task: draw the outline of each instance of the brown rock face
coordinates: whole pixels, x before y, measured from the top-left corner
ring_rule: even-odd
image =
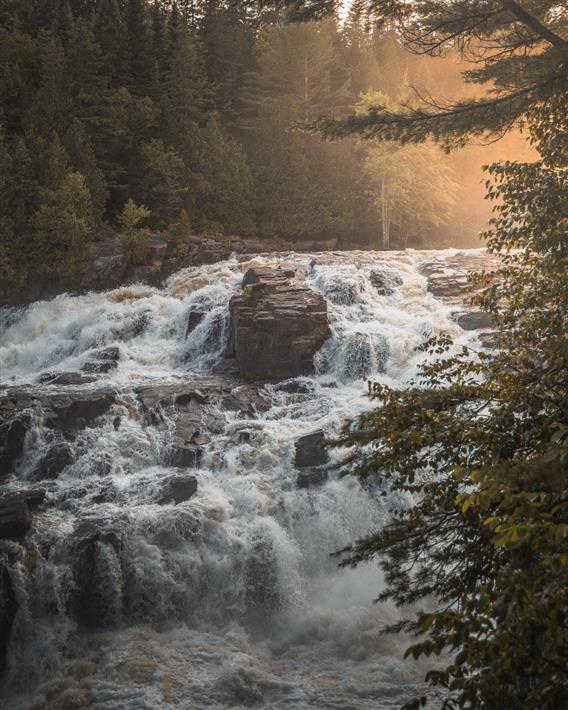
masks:
[[[292,280],[294,272],[267,268],[253,268],[246,272],[243,281],[243,293],[232,298],[230,304],[232,318],[235,355],[242,376],[250,380],[276,380],[290,378],[313,371],[313,357],[330,334],[327,318],[327,304],[323,297]]]

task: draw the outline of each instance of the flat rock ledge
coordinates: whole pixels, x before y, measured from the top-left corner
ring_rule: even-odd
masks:
[[[313,372],[314,366],[313,359],[315,354],[331,334],[328,322],[327,304],[324,298],[297,281],[293,270],[265,268],[251,268],[244,274],[242,293],[233,297],[230,302],[233,341],[236,360],[241,374],[246,380],[282,380]]]

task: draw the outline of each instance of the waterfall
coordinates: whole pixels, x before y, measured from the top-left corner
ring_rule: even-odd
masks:
[[[317,431],[331,437],[345,421],[368,409],[366,378],[401,387],[411,382],[425,355],[416,348],[434,334],[449,331],[461,345],[479,346],[478,333],[460,329],[455,320],[456,303],[429,293],[427,273],[446,269],[455,281],[455,251],[440,252],[273,254],[186,269],[169,278],[161,288],[134,285],[102,293],[58,297],[21,308],[0,310],[0,403],[15,401],[27,423],[16,471],[3,485],[5,496],[37,495],[32,531],[23,543],[0,543],[0,571],[8,569],[17,604],[1,690],[4,707],[183,708],[391,708],[423,691],[420,666],[402,660],[404,640],[380,634],[381,625],[396,618],[397,610],[373,603],[383,585],[377,564],[341,571],[330,553],[385,523],[392,507],[410,504],[340,476],[335,466],[343,452],[332,449],[327,460],[301,470],[296,460],[298,440]],[[223,367],[231,347],[230,297],[241,290],[242,275],[250,266],[289,267],[327,301],[331,336],[314,358],[314,373],[283,382],[246,384]]]

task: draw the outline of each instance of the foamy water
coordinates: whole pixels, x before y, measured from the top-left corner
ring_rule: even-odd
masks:
[[[433,334],[448,331],[462,344],[477,344],[475,334],[462,331],[451,318],[451,307],[429,294],[419,268],[434,257],[430,252],[264,255],[185,270],[170,278],[161,289],[139,285],[99,294],[60,297],[19,310],[4,310],[0,327],[0,382],[40,392],[55,390],[39,383],[42,373],[78,371],[103,347],[118,346],[120,354],[117,368],[80,387],[96,389],[106,384],[119,393],[110,411],[77,435],[72,443],[74,459],[55,480],[42,483],[48,492],[46,509],[35,513],[34,543],[39,547],[32,570],[22,557],[11,566],[20,605],[9,651],[9,667],[3,690],[5,707],[180,708],[391,708],[421,692],[423,669],[402,659],[405,640],[379,634],[381,626],[397,618],[397,610],[373,603],[383,585],[377,565],[364,565],[355,570],[339,570],[330,553],[385,523],[392,508],[409,502],[364,491],[358,482],[331,469],[329,480],[321,486],[298,490],[293,462],[296,438],[319,429],[331,436],[344,421],[368,409],[365,379],[403,386],[412,380],[424,355],[415,349]],[[179,505],[156,503],[162,484],[173,474],[166,457],[176,414],[166,412],[161,422],[149,422],[133,389],[144,382],[158,386],[208,376],[226,352],[230,331],[228,304],[249,265],[295,267],[310,287],[327,298],[332,336],[315,357],[316,375],[300,378],[302,392],[288,395],[277,383],[265,387],[273,406],[249,418],[233,411],[211,412],[215,428],[198,468],[190,470],[198,480],[197,494]],[[103,535],[97,544],[94,564],[101,631],[79,630],[70,609],[78,532],[91,524],[120,539],[120,549]],[[25,487],[41,454],[54,435],[36,415],[17,477],[6,485],[9,491]],[[207,314],[186,340],[187,319],[194,309]],[[379,271],[393,287],[389,295],[380,295],[372,279]],[[331,465],[339,460],[342,452],[333,450]],[[454,252],[436,252],[439,261]]]

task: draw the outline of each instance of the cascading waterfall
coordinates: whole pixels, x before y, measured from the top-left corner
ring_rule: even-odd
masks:
[[[397,617],[394,609],[372,604],[383,584],[376,564],[340,571],[330,553],[385,522],[390,506],[408,504],[364,487],[333,469],[342,452],[332,451],[324,481],[300,489],[294,462],[296,440],[319,429],[331,436],[343,422],[368,408],[365,378],[397,386],[410,382],[423,355],[415,349],[435,332],[450,331],[458,344],[477,344],[477,334],[461,330],[452,319],[453,306],[428,294],[421,266],[454,253],[401,252],[267,255],[185,270],[171,277],[161,289],[137,285],[102,293],[59,297],[18,309],[5,309],[0,320],[0,380],[5,392],[22,391],[29,397],[112,397],[111,405],[79,427],[77,410],[57,429],[48,426],[41,408],[33,408],[17,473],[3,486],[7,495],[42,485],[46,498],[35,512],[32,536],[25,544],[1,542],[18,606],[7,654],[3,708],[74,708],[389,708],[411,698],[421,687],[421,668],[401,660],[401,641],[379,633],[383,623]],[[190,470],[198,489],[176,501],[172,489],[181,468],[172,448],[180,416],[191,417],[202,389],[225,378],[220,364],[230,343],[229,298],[240,289],[243,272],[252,265],[295,268],[313,290],[327,298],[332,336],[315,357],[315,375],[259,387],[265,406],[245,410],[213,402],[203,405],[209,429],[195,433],[205,441]],[[50,446],[63,457],[58,474],[51,476],[42,456]],[[196,311],[204,314],[186,338],[189,314]],[[189,377],[194,394],[174,400]],[[72,384],[53,384],[68,373],[82,373]]]

